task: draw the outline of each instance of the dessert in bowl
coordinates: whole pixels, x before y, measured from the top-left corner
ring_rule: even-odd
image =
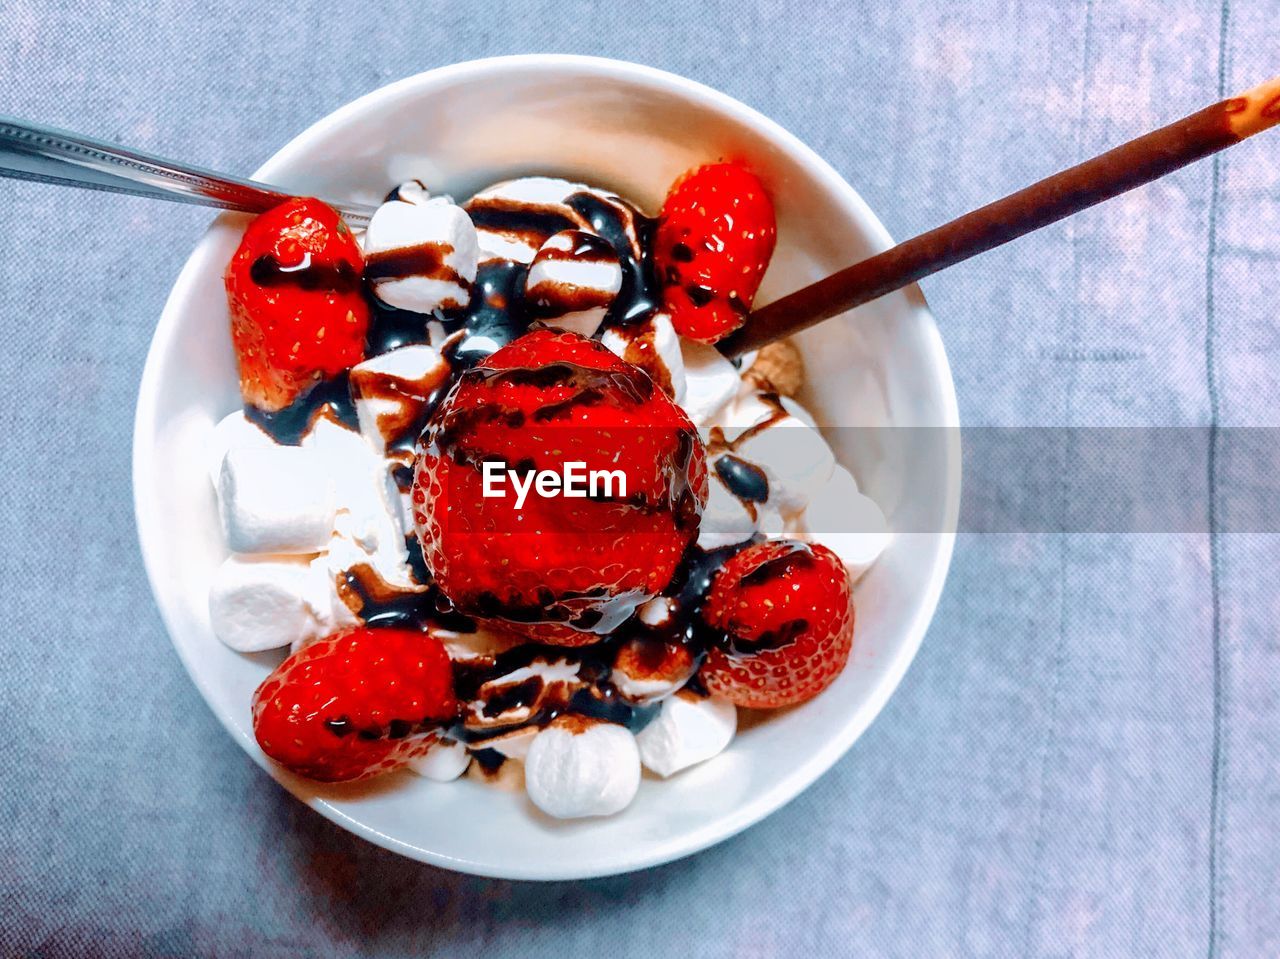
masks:
[[[825,769],[867,725],[901,677],[933,610],[949,556],[959,461],[948,439],[922,454],[829,426],[954,426],[954,397],[934,326],[918,297],[897,295],[734,365],[710,345],[743,317],[758,281],[763,300],[888,245],[882,230],[846,185],[807,149],[747,108],[688,82],[625,63],[533,56],[437,70],[378,92],[322,121],[258,173],[297,192],[386,201],[362,236],[307,200],[258,218],[222,217],[184,270],[153,344],[139,405],[135,468],[140,534],[157,598],[180,653],[212,707],[251,753],[302,799],[370,839],[436,864],[493,875],[547,878],[611,873],[667,860],[725,837],[780,805]],[[536,467],[566,465],[568,449],[592,479],[613,461],[633,488],[571,497],[568,472],[530,492]],[[766,615],[795,591],[805,596],[803,615]],[[736,239],[705,231],[697,217],[739,226]],[[490,480],[509,495],[487,500],[477,484]],[[852,503],[867,522],[845,525]]]

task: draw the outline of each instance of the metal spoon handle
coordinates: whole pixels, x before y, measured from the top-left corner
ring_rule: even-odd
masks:
[[[76,134],[0,115],[0,176],[121,193],[253,213],[263,212],[289,199],[293,195],[253,181],[231,177]],[[348,203],[331,203],[352,226],[366,226],[374,208]]]

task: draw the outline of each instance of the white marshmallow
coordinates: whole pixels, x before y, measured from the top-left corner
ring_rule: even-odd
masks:
[[[539,727],[531,725],[517,727],[494,736],[488,737],[475,743],[477,748],[481,747],[492,749],[509,759],[524,761],[527,757],[529,748],[533,740],[540,731]]]
[[[422,181],[415,179],[401,183],[396,190],[396,199],[401,202],[416,204],[423,204],[428,202],[431,198],[429,191]]]
[[[670,597],[659,596],[641,605],[636,611],[637,618],[645,625],[656,628],[669,624],[677,611],[678,603]]]
[[[834,455],[819,430],[793,413],[789,412],[755,434],[740,439],[735,448],[735,454],[761,468],[769,480],[769,494],[766,504],[784,514],[789,514],[804,508],[808,501],[830,478],[835,466]]]
[[[327,551],[314,558],[311,562],[315,575],[320,578],[323,585],[323,601],[328,604],[318,608],[332,630],[360,624],[360,618],[346,603],[339,591],[340,577],[353,567],[367,561],[365,555],[352,544],[338,536],[334,536]]]
[[[464,208],[475,212],[478,219],[482,209],[498,209],[515,213],[530,212],[552,216],[560,221],[556,228],[545,232],[537,229],[505,232],[480,226],[477,230],[481,261],[500,258],[526,264],[531,263],[541,245],[555,233],[568,229],[595,232],[589,220],[566,201],[575,194],[586,193],[611,206],[616,212],[634,256],[639,259],[641,252],[633,210],[611,193],[562,179],[546,177],[524,177],[497,183],[479,192],[464,204]]]
[[[794,417],[800,420],[806,425],[812,428],[817,428],[817,423],[815,417],[798,402],[794,398],[787,396],[780,396],[779,400],[784,410]]]
[[[543,325],[589,337],[596,333],[622,283],[622,270],[616,253],[606,241],[581,231],[562,231],[549,238],[541,247],[531,264],[526,277],[525,298]],[[593,305],[579,308],[585,302]]]
[[[645,704],[656,702],[674,693],[683,683],[678,684],[662,678],[652,679],[641,679],[635,678],[621,671],[616,671],[611,674],[611,678],[620,695],[629,702]]]
[[[559,215],[578,229],[590,230],[590,224],[563,201],[576,192],[589,191],[586,186],[558,178],[544,177],[522,177],[495,184],[477,193],[468,203],[483,207],[497,204],[504,208],[518,210],[530,209]],[[498,257],[529,265],[548,235],[512,235],[481,227],[476,230],[481,261]]]
[[[361,435],[327,418],[320,418],[304,441],[304,447],[313,450],[323,458],[323,468],[335,483],[337,512],[331,529],[341,538],[360,548],[365,558],[389,584],[403,585],[410,584],[407,545],[401,519],[400,494],[391,472],[391,464],[376,453]]]
[[[220,511],[228,546],[234,552],[301,554],[316,553],[326,545],[332,531],[335,512],[335,490],[322,460],[305,447],[273,446],[265,448],[240,448],[230,450],[224,458],[218,488]]]
[[[267,449],[278,445],[272,437],[245,416],[243,410],[237,410],[222,419],[214,428],[208,442],[209,457],[207,461],[211,483],[216,490],[219,484],[223,461],[229,450],[244,448]]]
[[[586,684],[580,676],[581,663],[563,659],[548,660],[539,658],[534,660],[528,665],[486,682],[478,690],[476,699],[468,704],[467,727],[479,729],[506,726],[526,722],[541,709],[543,702],[554,691],[572,691]],[[494,716],[486,712],[487,704],[504,693],[534,678],[542,681],[538,692],[532,701],[513,706]]]
[[[757,527],[757,521],[746,504],[731,493],[720,478],[711,469],[708,500],[700,522],[696,545],[705,550],[712,550],[745,541],[753,535]]]
[[[644,369],[656,383],[665,387],[669,385],[669,395],[678,405],[682,405],[687,392],[687,380],[680,338],[675,332],[670,317],[662,313],[657,313],[643,323],[619,329],[606,329],[601,338],[601,344],[625,360]]]
[[[429,633],[443,644],[451,660],[458,662],[474,662],[478,660],[489,660],[526,641],[522,637],[490,630],[480,625],[475,632],[462,633],[437,627],[430,627]]]
[[[721,408],[709,424],[719,427],[725,440],[729,442],[735,441],[749,428],[780,414],[776,405],[753,387],[744,387],[731,402]]]
[[[561,819],[611,815],[620,811],[630,804],[638,789],[640,778],[640,758],[635,738],[626,728],[614,724],[584,720],[573,716],[560,718],[539,733],[531,742],[525,762],[526,790],[533,803],[546,814]]]
[[[785,536],[787,532],[787,521],[777,509],[767,504],[757,504],[757,531],[767,539],[776,539]]]
[[[849,570],[851,577],[856,580],[878,559],[892,539],[885,516],[876,503],[860,492],[852,475],[844,467],[837,467],[830,478],[811,498],[797,525],[805,539],[825,545],[838,555]]]
[[[698,661],[685,646],[640,635],[623,641],[616,650],[609,679],[623,700],[638,704],[651,703],[673,694],[685,685],[697,670]],[[676,614],[676,601],[666,597],[658,597],[643,605],[637,614],[640,621],[656,628],[669,624]]]
[[[347,534],[344,528],[349,515],[341,512],[337,518],[337,529],[329,544],[327,552],[317,558],[323,562],[328,574],[336,584],[337,577],[359,566],[368,566],[388,586],[396,589],[407,590],[418,588],[418,584],[413,581],[407,563],[407,549],[398,550],[374,547],[367,549]]]
[[[421,313],[467,306],[479,262],[475,227],[467,214],[445,198],[435,198],[424,202],[390,201],[379,206],[370,221],[364,240],[366,271],[377,299],[394,307]],[[416,252],[421,254],[421,266],[397,262],[402,254],[411,259]]]
[[[233,556],[226,560],[215,573],[209,596],[209,612],[213,630],[218,639],[231,648],[243,652],[253,652],[304,643],[334,631],[331,606],[324,581],[307,559],[289,556]]]
[[[641,759],[645,767],[665,778],[679,771],[712,758],[724,750],[734,738],[737,725],[737,710],[732,702],[716,696],[701,697],[684,691],[664,701],[660,712],[636,737]]]
[[[556,206],[562,204],[564,199],[576,192],[587,190],[585,185],[554,177],[538,176],[525,176],[498,182],[476,194],[474,198],[500,198],[534,206]]]
[[[464,745],[452,740],[441,740],[431,746],[425,755],[408,761],[408,767],[415,773],[425,778],[439,782],[449,782],[457,779],[464,774],[471,760],[470,754]]]
[[[350,384],[361,432],[374,451],[381,451],[419,430],[424,422],[429,398],[449,378],[450,364],[430,345],[416,344],[402,347],[368,359],[352,367],[350,373]]]
[[[679,403],[696,426],[703,426],[712,422],[716,416],[737,394],[740,384],[740,374],[730,361],[712,346],[683,338],[681,342],[683,364],[687,385],[685,395]]]

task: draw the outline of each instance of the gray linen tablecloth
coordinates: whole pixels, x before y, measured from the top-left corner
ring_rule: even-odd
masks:
[[[0,342],[4,615],[0,691],[0,955],[557,956],[1261,956],[1280,956],[1280,743],[1278,538],[1257,531],[962,535],[937,617],[901,689],[852,752],[800,798],[745,834],[683,862],[612,880],[544,885],[486,881],[419,866],[356,840],[285,795],[222,732],[172,652],[148,591],[134,534],[129,475],[132,407],[149,336],[177,270],[211,217],[200,209],[0,182]],[[392,80],[452,61],[512,52],[580,52],[637,60],[696,78],[759,108],[810,143],[858,188],[896,236],[904,237],[1277,71],[1276,0],[935,3],[924,0],[609,4],[579,0],[211,4],[177,0],[140,4],[5,0],[0,5],[0,110],[244,173],[299,130],[351,98]],[[963,422],[981,426],[1275,426],[1280,418],[1280,140],[1273,134],[925,282],[954,368]],[[1228,461],[1205,464],[1213,503],[1237,481]]]

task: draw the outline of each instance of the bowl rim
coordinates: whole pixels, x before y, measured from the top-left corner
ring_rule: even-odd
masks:
[[[959,410],[952,375],[936,323],[918,287],[911,288],[911,308],[922,322],[930,371],[941,392],[948,483],[943,526],[920,601],[882,678],[836,733],[771,787],[743,801],[733,813],[669,838],[620,852],[613,864],[584,870],[556,860],[534,867],[501,868],[435,852],[383,833],[350,816],[323,796],[301,794],[299,782],[267,759],[229,718],[215,707],[211,688],[194,656],[176,638],[177,616],[158,585],[164,580],[157,551],[151,546],[166,534],[151,506],[150,478],[156,475],[155,435],[164,415],[158,407],[161,357],[167,353],[180,325],[181,309],[197,276],[196,254],[210,234],[206,231],[184,264],[167,299],[151,341],[140,382],[133,425],[132,484],[137,535],[152,595],[171,643],[188,674],[215,717],[251,758],[294,796],[337,825],[374,844],[416,860],[455,871],[492,878],[527,880],[565,880],[617,875],[665,863],[696,853],[743,831],[795,798],[844,755],[881,711],[911,664],[936,610],[953,553],[960,494]],[[265,161],[252,176],[271,181],[278,171],[300,160],[334,127],[414,88],[454,84],[509,70],[566,70],[634,82],[699,103],[756,130],[804,166],[830,192],[843,198],[873,248],[886,249],[894,244],[889,233],[858,192],[808,145],[754,108],[697,81],[644,65],[610,58],[563,54],[523,54],[470,60],[421,72],[368,92],[314,122]]]

